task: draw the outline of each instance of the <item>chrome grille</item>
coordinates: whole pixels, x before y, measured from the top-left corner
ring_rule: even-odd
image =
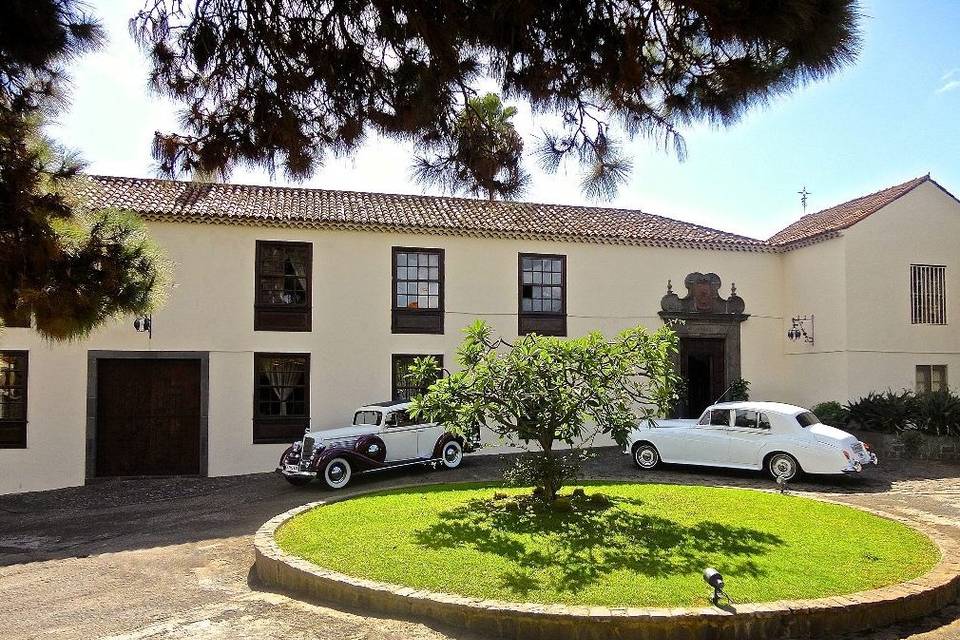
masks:
[[[315,439],[311,436],[305,436],[302,441],[301,460],[304,461],[309,461],[313,454],[315,446]]]

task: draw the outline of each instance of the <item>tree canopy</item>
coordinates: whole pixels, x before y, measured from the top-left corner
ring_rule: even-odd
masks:
[[[141,221],[130,213],[112,210],[90,211],[77,196],[81,162],[43,135],[44,120],[64,107],[66,96],[66,66],[81,54],[101,45],[104,36],[98,23],[83,13],[81,3],[74,0],[9,0],[0,6],[0,324],[29,323],[44,337],[60,340],[83,336],[106,319],[123,313],[146,314],[160,301],[167,266],[156,245],[149,238]]]
[[[497,94],[489,93],[471,98],[457,117],[450,139],[439,136],[421,142],[425,154],[417,156],[413,171],[413,178],[423,184],[438,186],[445,191],[453,193],[464,192],[475,196],[482,195],[489,199],[517,197],[524,192],[530,177],[522,168],[523,141],[511,121],[518,109],[511,106],[505,107]]]
[[[411,414],[428,417],[461,434],[471,433],[482,424],[512,445],[527,448],[529,453],[513,473],[518,481],[535,485],[546,499],[552,500],[562,485],[577,473],[582,457],[579,448],[602,432],[622,446],[639,420],[661,417],[674,404],[677,379],[671,359],[677,348],[677,334],[667,325],[651,333],[641,325],[624,331],[611,341],[598,332],[576,339],[564,339],[533,334],[522,336],[512,343],[493,338],[490,326],[479,320],[465,330],[465,338],[457,352],[458,371],[437,380],[437,364],[434,358],[419,358],[410,368],[410,380],[428,391],[412,400]],[[561,443],[572,451],[559,457],[554,450]]]
[[[539,155],[544,168],[551,169],[571,154],[583,163],[583,188],[595,196],[610,195],[631,169],[615,136],[649,135],[683,154],[682,125],[701,120],[724,124],[734,122],[751,106],[835,71],[855,59],[859,44],[857,0],[432,0],[343,0],[149,0],[130,25],[152,65],[151,83],[157,90],[184,103],[181,132],[157,133],[154,154],[166,173],[227,173],[239,163],[281,169],[294,179],[310,176],[330,153],[348,153],[372,132],[410,141],[453,140],[460,112],[490,79],[507,99],[526,100],[536,113],[558,116],[555,125],[544,128]]]

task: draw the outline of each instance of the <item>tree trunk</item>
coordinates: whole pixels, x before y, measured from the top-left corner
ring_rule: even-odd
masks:
[[[556,500],[557,494],[560,488],[561,480],[557,475],[557,471],[553,457],[553,438],[544,436],[539,442],[542,450],[542,457],[543,459],[540,470],[540,482],[539,487],[546,502],[551,503]]]

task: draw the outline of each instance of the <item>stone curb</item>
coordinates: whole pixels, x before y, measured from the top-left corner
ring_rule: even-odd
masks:
[[[292,509],[269,520],[255,533],[255,574],[263,586],[316,602],[336,605],[356,611],[458,627],[494,637],[522,640],[602,640],[622,638],[641,640],[765,640],[772,638],[797,638],[824,637],[879,628],[931,614],[960,598],[960,542],[947,537],[921,522],[819,496],[806,497],[853,508],[906,524],[928,536],[939,548],[942,560],[926,574],[904,583],[873,590],[811,600],[740,604],[727,608],[618,608],[501,602],[426,591],[347,576],[320,567],[281,550],[274,539],[277,529],[286,521],[306,511],[381,490],[377,490],[317,501]],[[407,484],[392,489],[426,486],[421,484]]]

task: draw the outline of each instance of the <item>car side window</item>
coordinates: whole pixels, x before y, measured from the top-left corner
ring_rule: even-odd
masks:
[[[698,425],[710,425],[711,412],[709,410],[705,410],[698,422]]]
[[[729,410],[711,410],[710,424],[713,426],[729,426]]]
[[[417,421],[411,418],[405,409],[391,413],[386,420],[386,426],[392,428],[410,426],[418,423]]]
[[[739,409],[735,410],[734,425],[736,427],[754,429],[770,429],[770,424],[766,415],[753,410],[745,409]]]

